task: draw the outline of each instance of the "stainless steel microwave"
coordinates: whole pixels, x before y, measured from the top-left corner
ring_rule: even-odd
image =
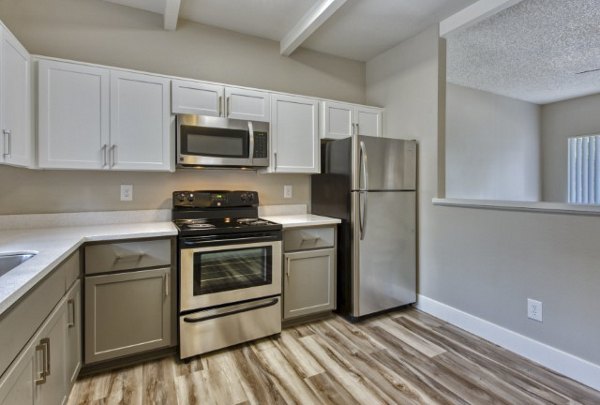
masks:
[[[177,124],[177,167],[231,167],[256,168],[269,166],[269,123],[230,119],[226,118],[181,114],[176,116]]]

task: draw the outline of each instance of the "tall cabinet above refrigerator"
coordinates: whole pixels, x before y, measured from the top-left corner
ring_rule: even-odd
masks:
[[[342,222],[338,236],[338,310],[349,318],[354,319],[416,302],[416,188],[417,146],[416,141],[359,136],[326,143],[322,162],[323,174],[313,175],[311,181],[312,213],[340,218]]]

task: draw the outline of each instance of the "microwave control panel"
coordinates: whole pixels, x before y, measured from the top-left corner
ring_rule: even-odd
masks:
[[[267,132],[254,132],[254,151],[253,158],[268,158],[268,136]]]

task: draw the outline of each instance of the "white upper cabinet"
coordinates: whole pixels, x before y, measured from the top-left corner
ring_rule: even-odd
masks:
[[[353,119],[354,111],[354,106],[350,104],[340,103],[328,101],[324,101],[320,104],[322,105],[321,123],[321,139],[341,139],[352,136],[354,132],[354,123]]]
[[[172,80],[172,112],[176,114],[188,114],[220,117],[222,114],[224,86],[192,81]]]
[[[0,149],[2,153],[0,157],[0,162],[17,166],[32,166],[34,162],[33,157],[33,134],[31,126],[31,102],[30,73],[30,56],[26,49],[19,43],[12,33],[3,27],[0,27],[1,44],[0,67],[0,101],[1,141]]]
[[[38,85],[39,103],[38,112],[39,164],[40,168],[69,169],[108,169],[109,127],[109,89],[110,71],[104,68],[40,59],[38,69]]]
[[[315,99],[292,96],[271,94],[271,109],[272,113],[271,122],[271,165],[268,171],[279,173],[320,173],[320,142],[318,132],[318,110],[319,102]]]
[[[94,169],[168,171],[172,170],[174,159],[169,90],[170,80],[162,77],[109,69],[87,65],[41,59],[39,63],[39,113],[39,167],[54,169]]]
[[[240,119],[253,121],[270,122],[270,94],[265,92],[244,89],[232,87],[225,87],[225,116],[234,119]]]
[[[320,135],[321,139],[343,139],[357,134],[378,137],[382,137],[382,121],[383,109],[331,101],[323,101],[321,104],[322,118],[321,116]]]
[[[360,135],[379,137],[383,136],[382,122],[383,109],[361,106],[356,107],[356,116],[355,120],[356,126],[356,132]]]
[[[266,122],[270,122],[270,94],[266,92],[219,85],[201,82],[172,80],[172,112],[176,114],[189,114],[230,118]]]
[[[113,170],[149,170],[166,171],[170,170],[172,165],[171,129],[170,98],[169,91],[170,79],[150,75],[118,71],[111,71],[110,116],[110,165]]]

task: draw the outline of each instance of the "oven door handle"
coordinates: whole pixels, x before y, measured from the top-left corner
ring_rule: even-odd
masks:
[[[184,240],[183,243],[186,247],[199,247],[219,243],[225,243],[241,241],[246,241],[250,240],[259,242],[264,241],[278,241],[279,239],[275,236],[263,236],[261,237],[256,236],[252,237],[247,237],[227,239],[210,239],[199,241],[192,241]]]
[[[279,297],[254,302],[244,303],[226,307],[207,310],[203,311],[205,313],[197,317],[184,317],[183,320],[188,323],[195,323],[231,315],[258,309],[269,307],[275,305],[279,302]]]

